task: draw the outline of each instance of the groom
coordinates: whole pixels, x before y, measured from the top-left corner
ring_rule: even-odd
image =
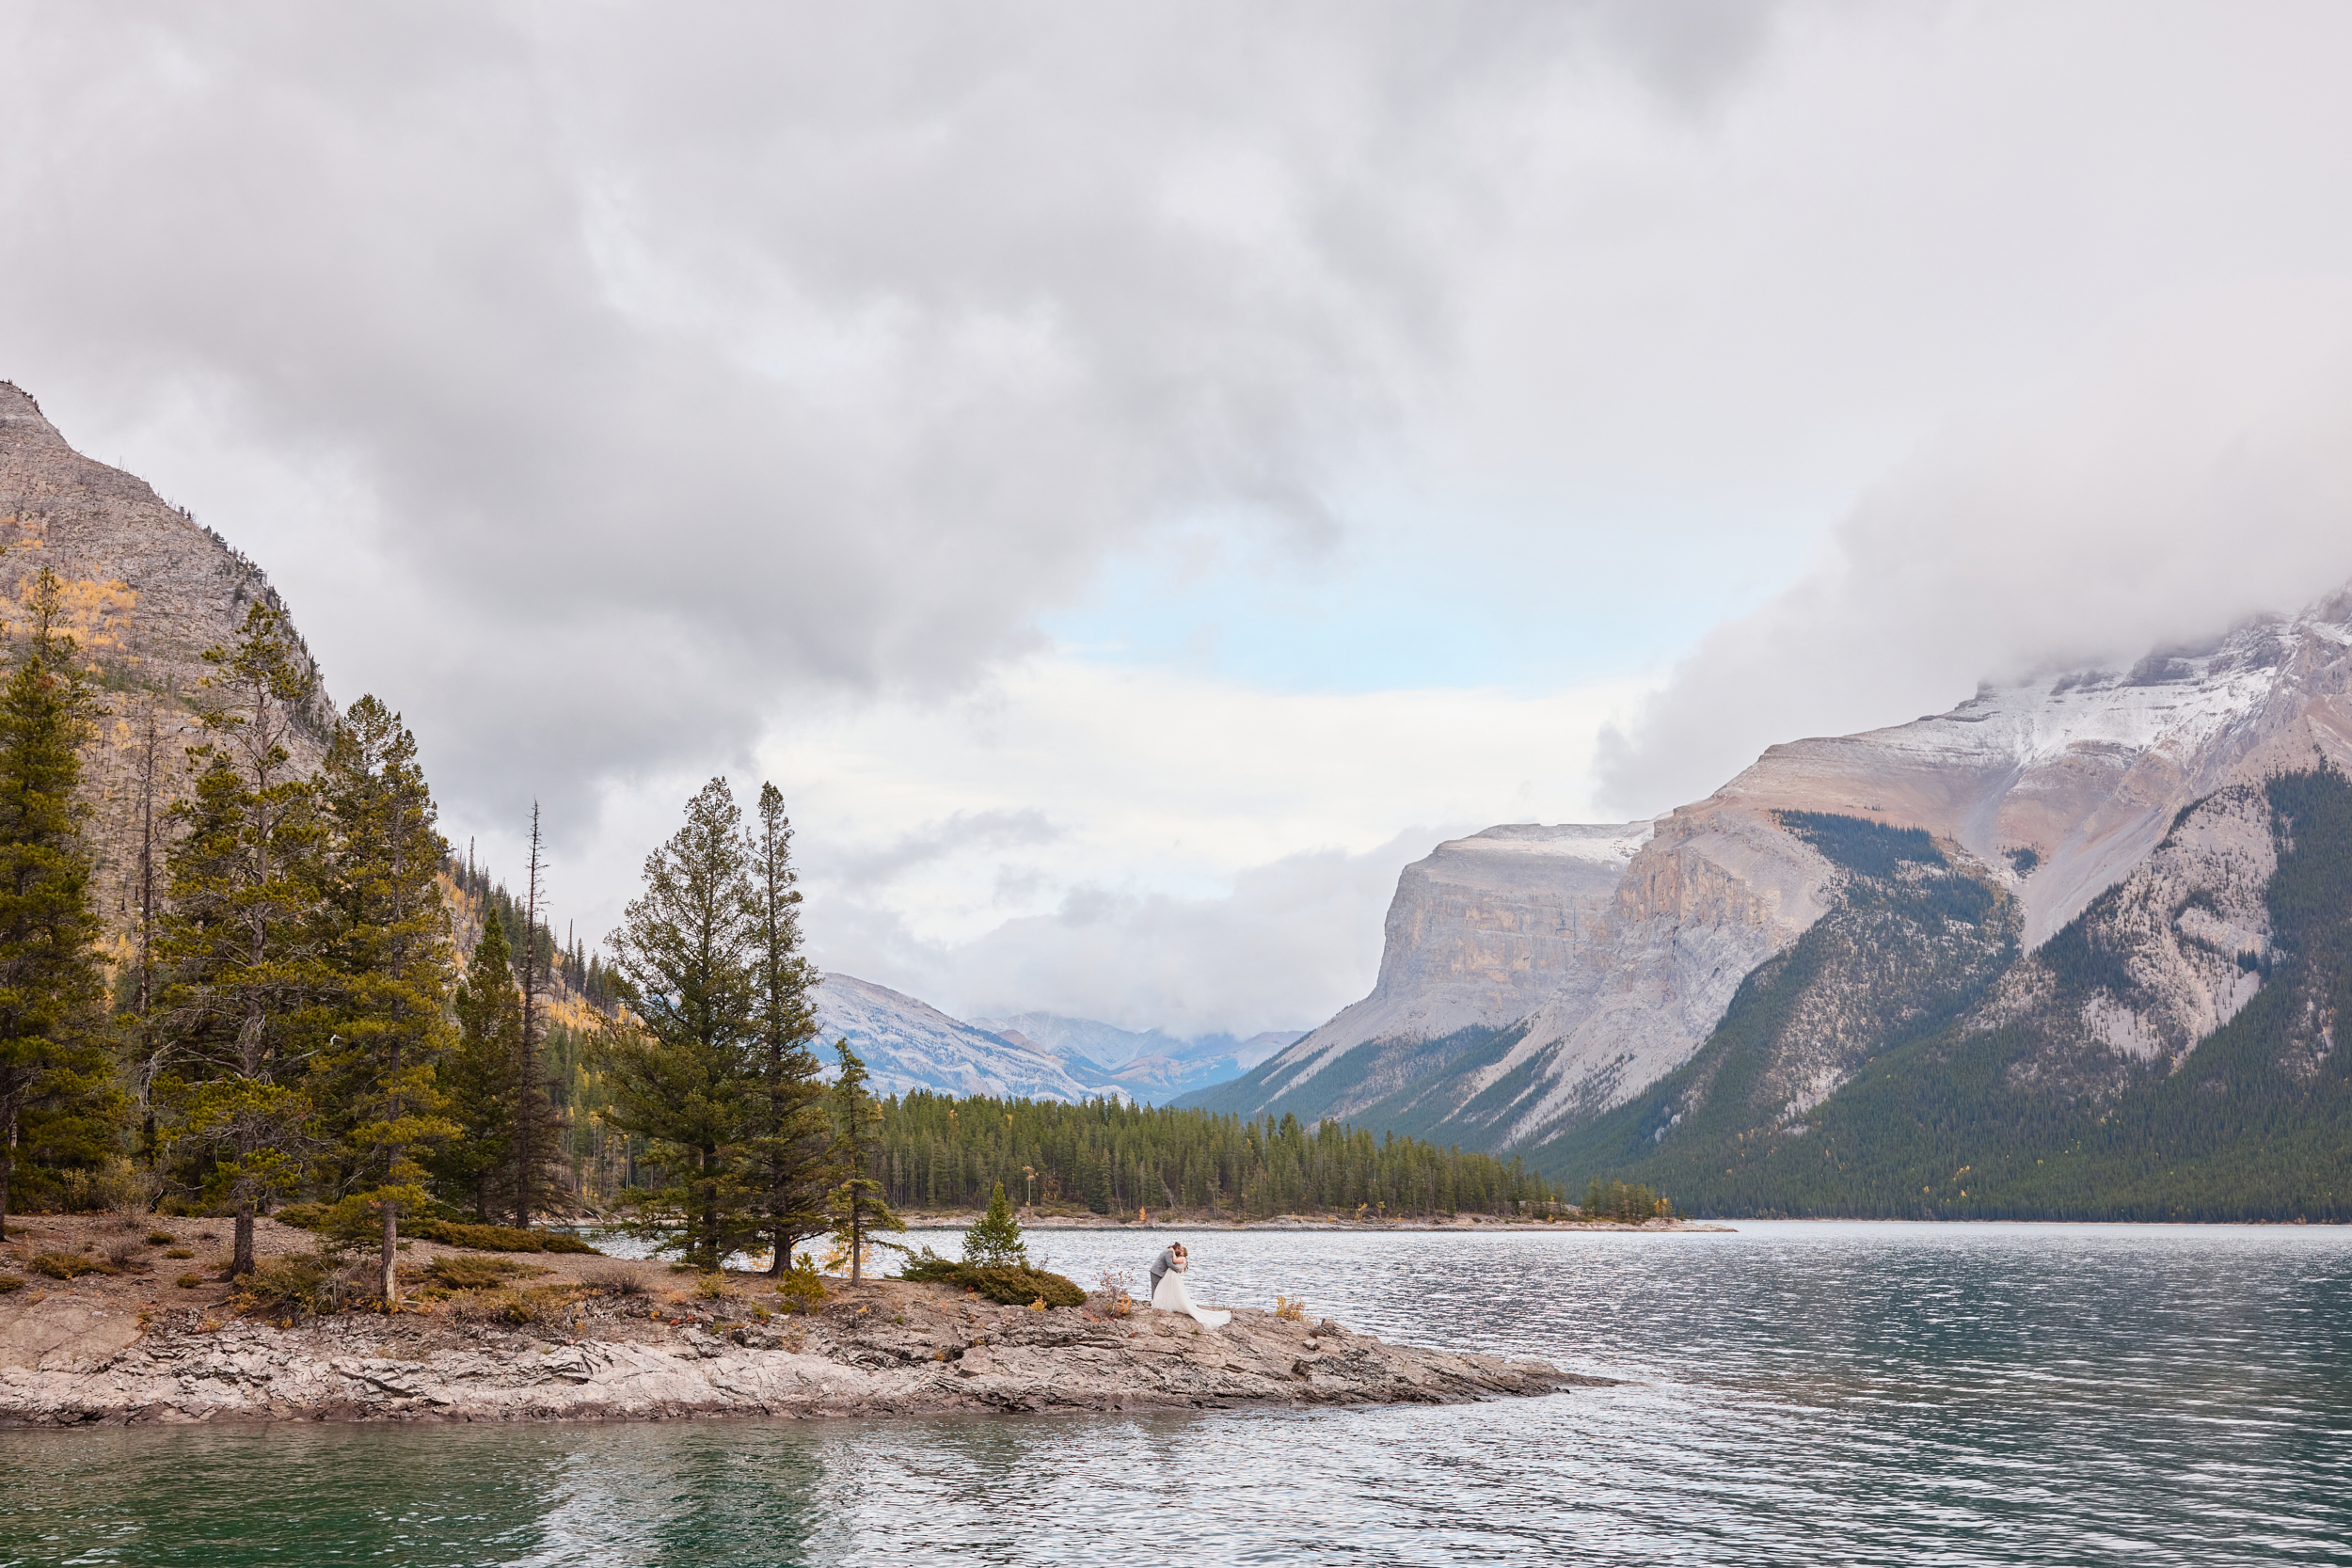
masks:
[[[1163,1251],[1153,1262],[1149,1272],[1151,1298],[1155,1299],[1163,1276],[1174,1268],[1176,1259],[1185,1252],[1182,1242],[1175,1242]]]

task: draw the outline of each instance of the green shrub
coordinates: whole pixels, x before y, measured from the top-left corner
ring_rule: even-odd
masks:
[[[475,1225],[435,1219],[418,1219],[403,1227],[405,1233],[412,1237],[479,1251],[602,1255],[582,1239],[568,1233],[487,1225]]]
[[[434,1283],[452,1290],[485,1290],[499,1287],[515,1278],[546,1275],[549,1270],[517,1262],[509,1259],[460,1258],[437,1258],[427,1264],[424,1274]]]
[[[54,1252],[36,1255],[29,1259],[28,1266],[36,1272],[55,1279],[69,1280],[87,1274],[110,1274],[120,1272],[109,1263],[86,1256]]]
[[[404,1236],[480,1251],[600,1255],[597,1249],[570,1233],[454,1221],[437,1217],[421,1216],[404,1220],[399,1229]],[[273,1216],[285,1224],[314,1230],[347,1243],[362,1242],[380,1233],[380,1222],[369,1197],[355,1195],[330,1206],[310,1203],[288,1204]]]
[[[813,1311],[828,1298],[821,1277],[813,1264],[804,1260],[786,1269],[775,1287],[776,1293],[783,1298],[788,1310]]]
[[[1076,1283],[1059,1275],[1023,1265],[982,1267],[944,1259],[926,1248],[909,1259],[898,1276],[909,1281],[946,1283],[977,1291],[984,1298],[1001,1305],[1026,1307],[1041,1299],[1048,1307],[1082,1307],[1087,1295]]]
[[[583,1274],[583,1282],[589,1287],[609,1295],[620,1298],[642,1297],[649,1294],[650,1287],[641,1271],[626,1262],[616,1260],[597,1265],[590,1265]]]
[[[1047,1307],[1083,1307],[1087,1296],[1080,1286],[1064,1276],[1033,1267],[1014,1266],[974,1270],[972,1283],[984,1298],[1003,1305],[1025,1306],[1042,1300]]]
[[[151,1230],[146,1239],[149,1244],[157,1245],[165,1245],[176,1243],[179,1239],[174,1233],[159,1230]]]
[[[175,1282],[179,1289],[199,1289],[205,1283],[201,1275],[192,1273],[181,1275]]]
[[[577,1289],[567,1283],[519,1289],[507,1289],[458,1295],[451,1304],[451,1314],[461,1321],[562,1329],[569,1329],[578,1310]]]
[[[240,1282],[235,1303],[244,1310],[271,1313],[288,1309],[316,1314],[334,1310],[338,1305],[332,1270],[326,1259],[315,1256],[292,1256],[264,1261]]]
[[[0,1295],[11,1293],[23,1288],[25,1282],[23,1278],[11,1275],[0,1275]]]

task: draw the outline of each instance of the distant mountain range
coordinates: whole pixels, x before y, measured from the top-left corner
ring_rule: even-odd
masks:
[[[2352,997],[2352,594],[2339,594],[2295,616],[2259,619],[2207,645],[2162,650],[2125,671],[2090,671],[1986,689],[1950,712],[1867,734],[1779,745],[1709,798],[1652,821],[1589,827],[1506,826],[1442,845],[1401,875],[1374,992],[1232,1083],[1187,1094],[1179,1103],[1238,1113],[1328,1117],[1527,1158],[1553,1175],[1655,1180],[1683,1202],[1722,1212],[2352,1218],[2352,1053],[2337,1047]]]
[[[1095,1021],[1039,1012],[964,1022],[915,998],[850,975],[826,975],[817,993],[818,1015],[824,1041],[845,1037],[872,1072],[878,1090],[900,1094],[918,1088],[947,1094],[1079,1101],[1104,1096],[1161,1104],[1184,1092],[1232,1078],[1300,1037],[1297,1032],[1265,1032],[1242,1040],[1222,1033],[1185,1040],[1156,1030],[1137,1033]]]

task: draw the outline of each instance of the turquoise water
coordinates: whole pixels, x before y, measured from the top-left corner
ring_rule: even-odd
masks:
[[[1470,1407],[577,1427],[320,1428],[0,1433],[0,1564],[500,1564],[1099,1563],[1140,1553],[1180,1563],[2352,1563],[2352,1229],[1752,1224],[1734,1236],[1194,1234],[1196,1297],[1256,1306],[1303,1291],[1312,1310],[1396,1338],[1526,1354],[1630,1380],[1623,1386]],[[1157,1250],[1132,1233],[1044,1237],[1057,1267],[1084,1279]]]

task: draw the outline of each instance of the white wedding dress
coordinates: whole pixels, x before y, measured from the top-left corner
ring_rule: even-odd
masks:
[[[1211,1329],[1221,1328],[1230,1322],[1231,1312],[1201,1308],[1194,1305],[1184,1285],[1182,1271],[1184,1265],[1180,1264],[1164,1274],[1152,1295],[1151,1305],[1156,1310],[1188,1314],[1203,1326]]]

